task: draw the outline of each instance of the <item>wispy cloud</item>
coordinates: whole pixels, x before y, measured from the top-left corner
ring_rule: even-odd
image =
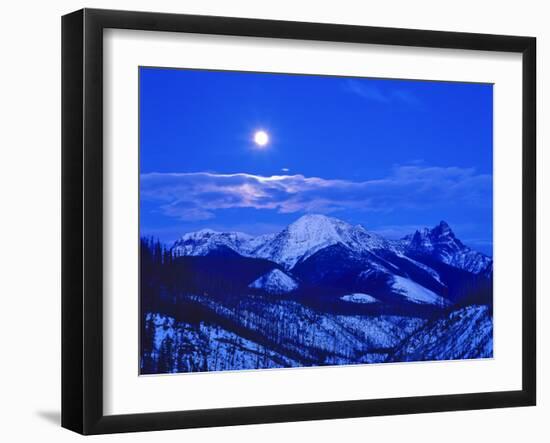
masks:
[[[422,104],[418,97],[409,90],[396,88],[382,88],[370,82],[363,82],[353,79],[347,79],[345,82],[345,89],[349,92],[354,94],[364,99],[384,104],[399,103],[409,105],[417,108],[421,106]]]
[[[207,220],[215,217],[215,211],[237,208],[250,208],[275,211],[281,213],[331,213],[344,210],[375,211],[391,211],[409,208],[428,208],[436,204],[455,204],[485,206],[491,204],[492,176],[485,174],[477,174],[475,170],[455,167],[425,167],[414,165],[396,167],[389,176],[377,180],[360,181],[291,175],[261,176],[243,173],[229,174],[219,174],[206,172],[186,173],[149,173],[141,175],[141,197],[147,200],[158,202],[160,211],[166,215],[188,221]]]

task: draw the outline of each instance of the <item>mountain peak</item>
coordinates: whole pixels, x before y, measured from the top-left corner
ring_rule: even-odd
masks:
[[[426,228],[417,229],[413,235],[409,235],[404,237],[405,240],[411,240],[411,242],[421,242],[425,244],[427,242],[436,242],[446,237],[458,241],[454,233],[451,228],[447,222],[442,220],[437,225],[432,228]]]
[[[319,250],[335,245],[341,245],[357,254],[362,254],[372,250],[379,250],[388,247],[388,242],[377,235],[368,232],[360,225],[354,226],[339,219],[319,214],[308,214],[301,217],[278,234],[272,241],[255,251],[259,257],[268,258],[282,265],[287,269],[291,269],[300,261],[305,261]]]
[[[454,238],[455,238],[455,234],[454,233],[446,221],[441,221],[438,225],[431,229],[431,233],[436,236],[450,236]]]
[[[461,269],[474,273],[479,273],[491,262],[490,258],[469,248],[465,245],[457,238],[447,222],[442,221],[432,229],[426,228],[416,231],[412,236],[408,236],[404,238],[406,253],[418,254],[431,256],[442,262]]]
[[[270,257],[279,263],[284,265],[288,269],[294,266],[299,259],[304,259],[321,249],[328,246],[343,242],[341,237],[352,228],[352,226],[338,219],[318,214],[308,214],[303,216],[288,226],[273,239],[274,240],[258,250],[259,255],[265,257]]]
[[[219,234],[220,232],[207,228],[205,228],[198,231],[194,232],[194,234],[201,235],[210,235]]]
[[[306,214],[302,216],[288,226],[301,226],[308,225],[312,224],[320,226],[319,225],[340,227],[340,229],[352,229],[366,233],[367,229],[361,224],[352,225],[349,223],[338,218],[328,216],[321,214],[313,213],[315,214]]]
[[[425,228],[417,230],[412,237],[406,237],[406,239],[410,239],[410,247],[416,249],[421,248],[427,250],[432,250],[439,245],[448,245],[453,244],[455,249],[462,249],[464,246],[457,238],[447,222],[442,221],[433,228]]]
[[[322,214],[305,214],[289,225],[290,226],[296,225],[296,226],[312,224],[348,224],[337,218],[327,216]]]
[[[353,226],[346,222],[339,219],[319,214],[308,214],[301,217],[287,227],[286,230],[294,236],[300,237],[304,239],[308,238],[312,240],[317,239],[332,240],[335,242],[339,242],[343,233],[353,229]]]

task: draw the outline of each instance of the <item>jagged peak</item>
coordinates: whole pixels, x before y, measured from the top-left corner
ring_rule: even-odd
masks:
[[[432,228],[425,227],[417,229],[414,234],[410,234],[403,237],[404,240],[412,240],[416,238],[424,238],[426,237],[435,238],[443,236],[450,236],[456,238],[454,232],[446,221],[442,220],[436,225]]]
[[[442,236],[450,236],[454,238],[455,236],[454,232],[453,231],[447,222],[443,221],[441,221],[441,222],[432,229],[431,228],[431,233],[435,235]]]

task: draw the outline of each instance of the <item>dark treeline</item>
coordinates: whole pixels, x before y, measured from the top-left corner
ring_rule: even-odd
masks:
[[[179,320],[194,324],[204,321],[218,319],[208,309],[190,299],[189,295],[200,295],[224,304],[235,303],[237,295],[253,292],[247,288],[252,280],[279,266],[267,260],[246,258],[236,254],[208,256],[177,256],[155,239],[142,237],[140,248],[140,299],[142,316],[151,311],[166,314]]]
[[[279,266],[271,261],[244,257],[232,252],[206,256],[176,256],[158,241],[150,238],[142,238],[140,248],[141,259],[140,268],[142,304],[145,308],[167,298],[176,298],[181,294],[207,294],[214,297],[229,294],[237,294],[243,292],[254,279]]]

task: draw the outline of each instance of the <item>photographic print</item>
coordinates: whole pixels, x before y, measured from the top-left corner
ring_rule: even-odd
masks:
[[[140,375],[156,374],[246,370],[493,358],[493,84],[143,67],[139,71],[140,239]]]

